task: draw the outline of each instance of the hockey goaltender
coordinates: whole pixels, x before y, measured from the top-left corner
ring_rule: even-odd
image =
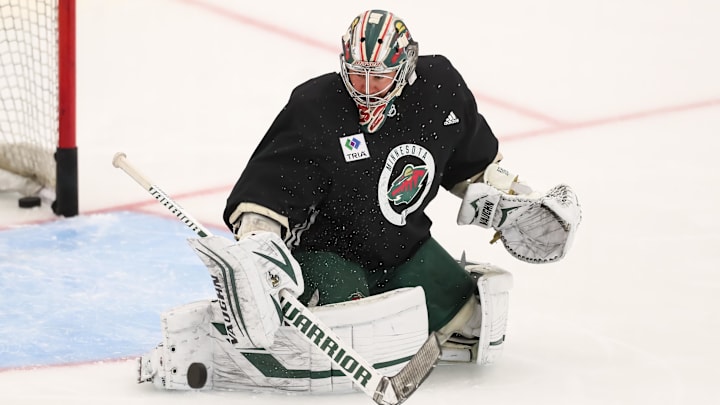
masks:
[[[442,347],[441,361],[489,363],[497,361],[504,346],[511,273],[490,264],[469,263],[453,257],[431,236],[426,207],[442,187],[461,199],[457,223],[489,229],[512,256],[530,263],[549,263],[565,257],[582,218],[578,199],[570,187],[562,183],[543,193],[534,190],[502,165],[497,141],[460,73],[443,55],[418,55],[418,45],[402,19],[387,10],[368,10],[355,17],[342,37],[339,71],[315,77],[297,86],[255,150],[227,199],[224,220],[237,238],[234,242],[214,235],[189,241],[210,272],[218,296],[168,310],[161,316],[163,342],[139,360],[139,380],[166,389],[197,389],[344,392],[360,389],[373,395],[390,382],[397,394],[405,388],[396,380],[382,379],[369,389],[363,386],[377,375],[394,375],[413,359],[432,335]],[[400,403],[401,397],[373,398],[379,403]]]

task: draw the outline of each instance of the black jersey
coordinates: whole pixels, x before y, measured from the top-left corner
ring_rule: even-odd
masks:
[[[230,216],[241,202],[259,204],[287,217],[290,227],[285,237],[291,249],[334,252],[370,270],[397,266],[406,261],[430,235],[431,221],[423,211],[436,195],[440,185],[447,189],[485,169],[494,159],[498,150],[498,142],[485,120],[478,112],[474,98],[461,76],[445,57],[436,56],[420,56],[417,65],[417,80],[411,85],[406,86],[382,127],[372,134],[363,133],[359,125],[357,107],[347,92],[339,73],[329,73],[310,80],[295,88],[287,104],[278,115],[252,156],[228,198],[224,218],[228,226]]]

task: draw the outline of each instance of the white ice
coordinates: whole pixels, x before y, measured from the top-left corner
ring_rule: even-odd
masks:
[[[166,214],[146,193],[110,163],[114,152],[124,151],[134,163],[205,224],[220,227],[225,198],[251,152],[295,85],[314,75],[337,70],[340,36],[352,18],[364,8],[383,7],[402,15],[420,45],[421,53],[442,53],[451,59],[476,93],[479,107],[500,139],[506,165],[539,190],[565,181],[575,187],[583,207],[583,221],[570,256],[555,265],[530,265],[514,260],[498,245],[488,245],[489,232],[454,225],[458,201],[445,192],[431,205],[434,236],[452,253],[495,263],[515,274],[505,352],[501,361],[491,367],[441,365],[406,403],[569,404],[720,404],[720,343],[719,207],[720,162],[720,55],[718,51],[720,3],[712,0],[557,0],[489,2],[446,1],[308,2],[191,0],[79,0],[78,5],[78,132],[81,215],[128,210]],[[0,372],[0,396],[3,404],[214,404],[220,401],[276,405],[301,402],[358,404],[371,403],[363,394],[318,397],[237,392],[167,392],[136,384],[132,360],[110,359],[106,362]],[[18,210],[15,197],[0,194],[0,229],[56,220],[48,208]],[[18,339],[23,339],[23,325],[17,325]]]

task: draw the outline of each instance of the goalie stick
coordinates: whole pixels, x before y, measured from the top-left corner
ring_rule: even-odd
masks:
[[[312,312],[285,290],[280,291],[281,305],[285,314],[296,311],[314,325],[316,332],[311,335],[305,334],[297,322],[286,322],[291,326],[295,327],[301,335],[328,357],[338,368],[379,405],[397,405],[409,398],[432,371],[437,364],[441,353],[440,346],[436,333],[432,332],[426,341],[403,369],[393,376],[385,376],[378,371],[350,346],[344,342]],[[132,166],[123,152],[117,152],[112,159],[113,166],[121,169],[132,178],[200,237],[208,237],[213,235],[165,193]],[[334,342],[336,350],[327,350],[334,345],[322,344],[330,339]],[[314,328],[302,328],[309,331]]]

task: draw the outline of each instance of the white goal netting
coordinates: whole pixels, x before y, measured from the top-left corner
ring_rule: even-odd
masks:
[[[0,0],[0,191],[13,190],[25,195],[38,195],[43,189],[54,190],[56,182],[56,172],[54,154],[58,144],[58,0]]]

